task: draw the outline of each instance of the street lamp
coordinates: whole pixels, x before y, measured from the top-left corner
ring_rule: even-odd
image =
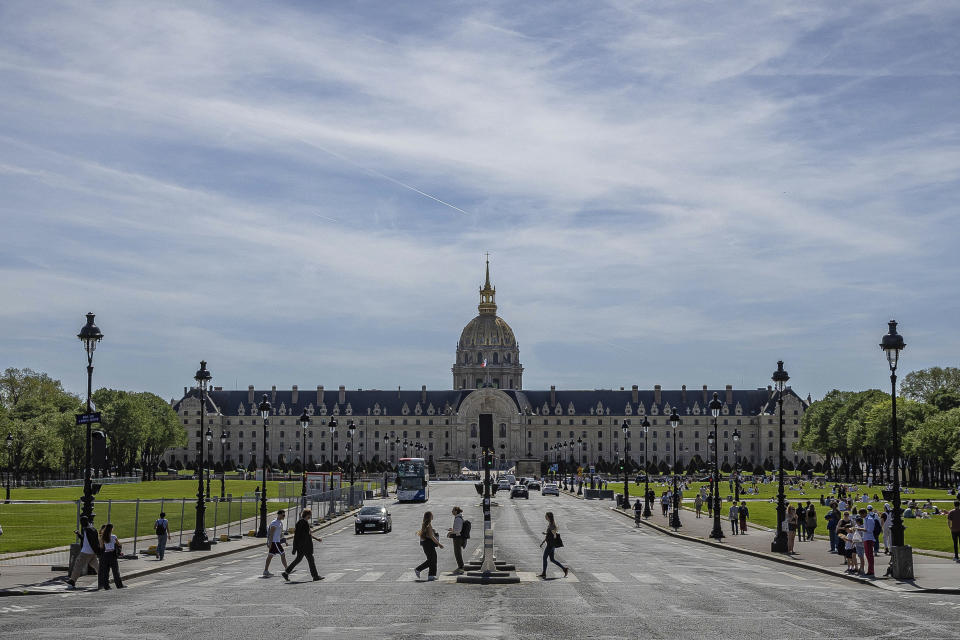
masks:
[[[649,478],[648,449],[648,435],[650,423],[645,416],[641,425],[644,435],[644,505],[643,517],[648,519],[651,515],[649,495]]]
[[[301,460],[302,474],[301,503],[301,510],[306,508],[307,473],[305,459],[306,461],[306,434],[310,424],[310,418],[305,407],[299,419],[299,423],[301,427],[302,435]]]
[[[582,437],[577,437],[578,453],[578,457],[577,466],[579,470],[577,488],[577,495],[582,495],[583,481],[582,473],[583,457],[583,442]]]
[[[211,479],[210,477],[211,473],[210,451],[212,447],[213,432],[209,426],[205,433],[205,439],[207,443],[205,459],[206,492],[206,500],[209,500],[211,495],[210,485]]]
[[[10,479],[12,467],[12,453],[13,437],[12,433],[8,433],[6,440],[7,459],[6,482],[6,502],[9,502],[11,498]]]
[[[714,450],[713,486],[714,492],[713,500],[714,507],[713,511],[714,519],[713,529],[710,534],[710,537],[720,541],[724,536],[720,522],[720,515],[721,503],[719,487],[719,465],[718,418],[723,405],[719,400],[717,392],[713,392],[713,397],[709,405],[714,425],[713,431],[708,439]]]
[[[678,484],[677,471],[676,467],[678,462],[677,453],[676,431],[680,424],[680,417],[677,412],[675,407],[669,418],[669,422],[673,432],[673,452],[674,456],[673,483],[673,514],[670,521],[670,525],[676,532],[682,525],[679,516],[679,510],[680,506]]]
[[[195,530],[189,546],[191,551],[210,550],[210,544],[207,538],[205,524],[205,499],[203,479],[203,438],[198,443],[199,450],[196,464],[198,481]],[[194,379],[200,392],[200,433],[204,434],[204,422],[206,410],[205,406],[207,385],[212,378],[210,371],[206,367],[206,361],[201,361],[200,368],[196,371]],[[207,429],[205,436],[208,442],[212,437],[212,433]],[[209,493],[209,483],[206,491]]]
[[[740,497],[740,474],[738,452],[739,443],[741,435],[739,430],[735,429],[732,435],[734,443],[734,449],[735,461],[734,470],[735,474],[734,479],[734,499],[735,503],[739,503]]]
[[[897,322],[891,319],[888,324],[889,332],[883,336],[880,346],[886,355],[891,373],[892,429],[894,454],[893,465],[893,513],[891,529],[892,535],[891,561],[888,571],[895,579],[910,580],[914,578],[912,559],[912,547],[905,545],[901,508],[900,487],[900,441],[896,411],[896,370],[900,351],[906,347],[903,337],[897,333]]]
[[[624,486],[623,501],[624,509],[627,510],[630,508],[629,499],[629,482],[628,471],[627,440],[630,434],[629,429],[630,424],[629,420],[624,419],[621,426],[624,438],[624,462],[623,466],[624,478]]]
[[[94,323],[95,313],[86,313],[87,324],[79,331],[78,337],[84,345],[88,360],[87,371],[87,388],[86,411],[88,418],[86,423],[85,452],[84,491],[81,501],[83,504],[82,513],[92,525],[95,515],[93,510],[94,500],[91,478],[91,423],[88,415],[92,413],[91,405],[93,364],[93,355],[99,341],[103,338],[103,334]]]
[[[221,499],[225,499],[225,445],[228,438],[228,434],[225,430],[220,434],[221,452]]]
[[[777,508],[777,529],[774,540],[771,545],[771,551],[784,553],[788,551],[787,534],[783,527],[786,517],[786,505],[784,489],[783,448],[783,394],[786,383],[789,379],[789,375],[783,368],[783,361],[778,361],[778,367],[771,377],[778,394],[779,431],[778,450],[778,485]]]
[[[268,400],[267,394],[264,394],[258,408],[261,417],[263,421],[263,435],[262,439],[263,449],[263,461],[262,480],[260,500],[260,521],[256,537],[262,538],[266,538],[267,534],[267,493],[266,486],[267,468],[269,463],[267,455],[267,442],[269,419],[272,409],[271,403]]]
[[[354,485],[355,479],[354,448],[354,438],[356,430],[356,427],[352,419],[347,422],[348,433],[350,440],[350,447],[349,451],[350,457],[349,463],[350,467],[350,489],[349,494],[351,507],[353,504]]]

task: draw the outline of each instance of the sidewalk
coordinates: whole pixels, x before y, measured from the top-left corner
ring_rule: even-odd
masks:
[[[165,558],[162,562],[151,556],[141,556],[136,559],[120,560],[121,577],[126,580],[168,570],[189,564],[253,549],[259,549],[265,544],[263,538],[245,537],[227,542],[220,542],[212,546],[210,551],[189,551],[185,542],[183,551],[168,550]],[[65,572],[54,572],[49,565],[2,566],[0,577],[0,597],[24,595],[35,595],[55,593],[66,593]],[[313,532],[325,528],[354,516],[356,508],[332,519],[312,527]],[[78,591],[96,589],[98,579],[93,574],[78,579]],[[292,526],[293,522],[288,522],[288,526]]]
[[[769,551],[775,534],[774,530],[748,522],[747,535],[731,535],[730,519],[721,517],[721,527],[725,536],[720,543],[708,537],[713,527],[713,519],[707,517],[705,509],[699,519],[695,517],[695,512],[687,507],[681,508],[680,517],[682,526],[676,534],[669,526],[669,517],[663,516],[658,503],[649,519],[644,520],[643,524],[672,536],[767,559],[805,569],[822,572],[887,590],[908,593],[941,593],[960,594],[960,565],[953,561],[952,556],[938,552],[914,549],[913,559],[915,580],[903,581],[883,577],[890,559],[882,553],[875,558],[876,578],[868,578],[845,573],[845,564],[842,556],[829,553],[829,539],[825,528],[818,529],[815,541],[796,541],[793,556]],[[611,507],[615,511],[633,520],[634,512]]]

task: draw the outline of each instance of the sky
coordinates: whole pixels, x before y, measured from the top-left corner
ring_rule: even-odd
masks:
[[[204,358],[218,387],[449,388],[459,331],[476,313],[487,251],[500,314],[517,334],[526,388],[714,387],[764,388],[782,358],[795,391],[818,398],[831,389],[889,388],[888,371],[878,344],[893,317],[906,341],[900,371],[958,365],[960,146],[960,4],[939,2],[293,2],[11,2],[0,3],[0,366],[43,370],[79,394],[85,391],[85,355],[76,336],[89,310],[106,336],[95,354],[94,386],[153,391],[168,399],[180,396]]]

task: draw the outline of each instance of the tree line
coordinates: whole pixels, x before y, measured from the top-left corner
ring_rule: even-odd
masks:
[[[85,412],[85,400],[65,390],[60,382],[43,373],[27,369],[7,368],[0,377],[0,434],[9,434],[11,443],[3,453],[4,468],[18,480],[26,476],[42,480],[63,474],[78,478],[84,472],[86,427],[75,425],[75,414]],[[187,439],[176,412],[160,396],[147,392],[120,391],[102,388],[93,393],[93,401],[102,415],[102,423],[93,426],[106,434],[107,467],[125,475],[138,468],[145,479],[154,477],[163,453],[168,448],[185,446]]]
[[[876,483],[886,484],[892,480],[894,447],[892,428],[892,401],[889,393],[875,389],[857,392],[834,389],[822,399],[813,403],[803,416],[801,433],[795,449],[819,453],[827,462],[834,477],[861,482],[871,478]],[[903,379],[897,400],[897,426],[901,441],[901,476],[906,483],[928,487],[952,485],[957,482],[960,469],[960,369],[935,367],[909,373]]]

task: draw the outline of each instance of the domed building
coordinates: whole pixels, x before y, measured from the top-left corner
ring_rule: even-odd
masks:
[[[487,260],[485,284],[480,290],[479,314],[464,327],[457,345],[455,363],[452,368],[454,389],[475,389],[484,387],[522,390],[522,378],[523,368],[519,360],[519,348],[512,329],[497,313],[495,298],[496,290],[490,283],[489,260]]]

